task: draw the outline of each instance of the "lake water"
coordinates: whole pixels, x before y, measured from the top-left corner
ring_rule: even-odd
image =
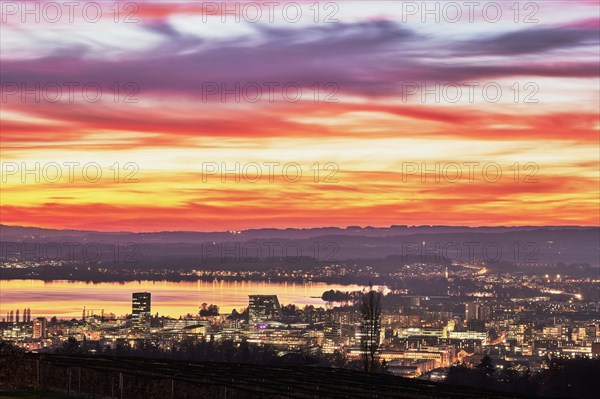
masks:
[[[149,281],[88,283],[78,281],[0,280],[0,319],[5,317],[8,311],[19,309],[21,314],[24,308],[30,308],[32,317],[43,316],[49,317],[56,316],[60,318],[73,317],[81,318],[83,306],[99,315],[102,309],[107,313],[111,312],[120,316],[131,312],[131,293],[144,291],[152,293],[151,309],[153,314],[157,312],[161,315],[176,317],[189,313],[196,314],[200,305],[205,302],[219,305],[221,313],[230,312],[234,309],[239,309],[248,306],[248,295],[257,294],[277,294],[281,305],[293,303],[299,306],[309,305],[322,306],[326,303],[320,299],[323,292],[331,289],[346,291],[360,290],[364,287],[356,285],[342,285],[319,283],[292,283],[207,281],[187,282]]]

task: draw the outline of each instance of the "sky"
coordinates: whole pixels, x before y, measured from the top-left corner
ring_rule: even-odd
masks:
[[[392,224],[503,225],[600,225],[600,78],[600,4],[596,1],[454,1],[312,1],[285,2],[102,1],[92,2],[2,2],[0,143],[1,171],[0,215],[2,224],[102,231],[231,230],[266,227],[387,226]]]

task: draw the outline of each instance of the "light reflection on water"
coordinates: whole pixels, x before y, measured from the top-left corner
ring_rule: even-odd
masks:
[[[205,302],[209,304],[217,304],[220,308],[221,313],[230,313],[234,308],[239,309],[248,305],[248,295],[257,294],[277,294],[282,305],[291,303],[301,306],[307,305],[324,306],[325,302],[320,299],[323,292],[329,290],[353,291],[362,289],[362,286],[319,283],[291,283],[215,281],[210,282],[204,281],[189,282],[149,281],[87,283],[87,282],[60,280],[47,282],[40,280],[0,280],[0,318],[6,317],[6,313],[12,310],[31,308],[31,316],[81,317],[83,306],[99,315],[102,308],[106,313],[111,312],[118,316],[131,313],[131,296],[133,292],[146,291],[152,293],[152,313],[175,317],[189,313],[196,314],[200,305]]]

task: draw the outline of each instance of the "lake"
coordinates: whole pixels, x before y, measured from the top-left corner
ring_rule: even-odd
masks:
[[[24,308],[30,308],[32,317],[42,316],[63,318],[72,317],[81,318],[83,306],[99,315],[102,309],[107,313],[111,312],[120,316],[131,312],[131,293],[144,291],[152,293],[151,311],[160,315],[175,317],[189,313],[196,314],[200,305],[204,303],[219,305],[221,313],[230,313],[234,308],[238,309],[248,306],[248,295],[257,294],[277,294],[281,305],[293,303],[301,307],[307,305],[324,306],[325,302],[320,299],[323,292],[328,290],[355,291],[364,287],[356,285],[343,285],[312,282],[306,283],[279,283],[251,281],[247,282],[221,281],[172,282],[168,281],[145,281],[89,283],[78,281],[0,280],[0,318],[4,318],[9,311],[19,309],[21,314]]]

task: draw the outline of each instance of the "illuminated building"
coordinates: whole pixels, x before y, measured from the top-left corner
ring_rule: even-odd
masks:
[[[389,362],[386,366],[386,371],[391,374],[409,378],[415,378],[424,373],[431,371],[436,367],[436,363],[434,359],[396,359]]]
[[[341,331],[338,323],[334,322],[326,322],[324,326],[323,333],[323,340],[322,351],[327,354],[331,354],[338,350],[341,342]]]
[[[482,345],[487,345],[487,332],[469,331],[453,331],[448,333],[448,338],[454,339],[467,340],[477,340],[481,341]]]
[[[248,342],[252,344],[267,345],[282,350],[299,350],[308,347],[313,340],[306,331],[306,326],[294,324],[288,326],[284,323],[274,322],[267,325],[261,324],[257,324],[258,328],[251,330],[248,334]]]
[[[476,320],[485,321],[490,319],[491,315],[491,309],[487,306],[480,303],[473,302],[471,303],[465,303],[465,318],[467,321],[472,320]]]
[[[132,325],[133,329],[143,331],[148,331],[150,327],[151,307],[151,294],[147,292],[143,292],[139,293],[132,293]]]
[[[380,353],[380,358],[388,362],[398,359],[432,359],[435,363],[435,367],[448,367],[454,362],[455,356],[455,348],[452,346],[445,346],[427,347],[423,346],[418,350],[409,350],[401,351],[385,350]]]
[[[47,323],[46,318],[42,317],[41,317],[34,319],[33,326],[33,338],[47,338]]]
[[[249,324],[252,325],[258,324],[267,321],[281,321],[283,317],[277,295],[249,295]]]

